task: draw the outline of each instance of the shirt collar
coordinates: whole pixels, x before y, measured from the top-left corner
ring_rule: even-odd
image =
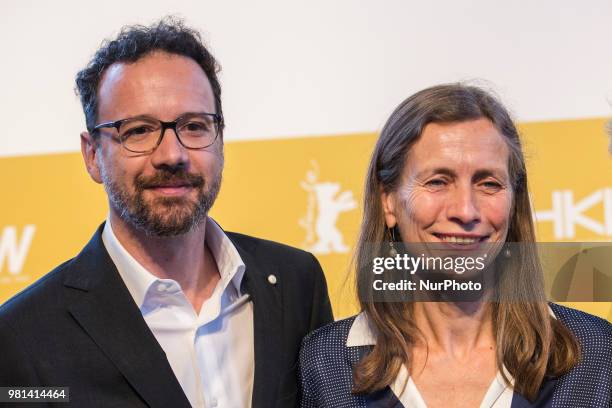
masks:
[[[374,330],[371,326],[365,312],[362,312],[357,315],[352,324],[347,338],[346,345],[347,347],[370,346],[376,344],[376,338]]]
[[[241,285],[245,270],[245,265],[236,248],[229,238],[213,218],[207,217],[206,232],[206,236],[205,240],[216,262],[224,288],[230,281],[235,289],[237,294],[241,294]]]
[[[347,338],[346,345],[347,347],[370,346],[376,345],[376,339],[375,330],[372,326],[365,312],[362,312],[357,315],[352,324]],[[556,317],[552,309],[548,305],[548,309],[551,316],[556,319]]]
[[[124,248],[117,238],[112,229],[110,218],[107,218],[102,234],[102,239],[105,247],[138,307],[142,307],[148,290],[155,282],[162,281],[147,270]],[[235,287],[236,293],[241,294],[240,286],[245,272],[245,265],[236,248],[218,224],[211,218],[207,216],[205,241],[215,259],[221,278],[220,285],[224,291],[230,282]]]

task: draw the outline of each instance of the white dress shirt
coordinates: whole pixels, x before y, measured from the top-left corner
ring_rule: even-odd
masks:
[[[406,367],[402,365],[399,373],[391,387],[391,389],[405,408],[428,408],[414,382],[410,376]],[[488,389],[480,405],[480,408],[510,408],[512,403],[513,389],[506,385],[499,371]],[[350,329],[346,344],[347,347],[376,345],[376,338],[373,330],[370,325],[366,314],[362,312],[355,319]],[[505,372],[509,379],[513,379],[508,372]]]
[[[240,287],[245,271],[245,266],[236,248],[215,221],[207,218],[205,240],[216,262],[220,275],[220,279],[210,298],[205,301],[199,311],[195,311],[175,280],[157,278],[136,261],[121,244],[113,232],[108,218],[102,234],[103,243],[147,324],[164,351],[171,367],[191,405],[200,408],[234,408],[251,407],[254,371],[253,305],[247,294],[241,295]]]

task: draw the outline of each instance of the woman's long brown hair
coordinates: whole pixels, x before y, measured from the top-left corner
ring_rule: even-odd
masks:
[[[373,257],[384,256],[383,245],[371,245],[386,242],[386,228],[380,196],[381,192],[393,192],[398,188],[408,153],[428,123],[451,123],[485,118],[491,121],[504,137],[510,152],[508,167],[511,179],[514,199],[506,242],[535,243],[535,235],[531,207],[528,194],[526,167],[518,132],[508,112],[497,99],[480,88],[461,84],[448,84],[428,88],[413,95],[399,105],[386,123],[377,142],[371,159],[365,184],[364,213],[354,264],[357,275],[357,290],[362,311],[366,313],[376,334],[377,341],[371,352],[354,367],[354,393],[370,393],[382,389],[394,381],[402,364],[410,367],[412,349],[421,335],[414,322],[413,308],[411,302],[377,302],[373,301],[371,264]],[[503,366],[514,379],[514,390],[529,400],[534,401],[546,375],[557,376],[570,370],[580,359],[580,348],[573,334],[550,314],[544,291],[543,275],[538,255],[534,245],[522,245],[520,261],[511,265],[513,272],[501,274],[497,286],[497,301],[490,304],[496,347],[496,360],[498,368],[509,386],[509,380],[504,373]],[[511,293],[512,299],[505,299],[506,293]]]

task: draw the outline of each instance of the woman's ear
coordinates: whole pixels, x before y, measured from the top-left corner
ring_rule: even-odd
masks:
[[[396,206],[396,194],[393,192],[389,192],[381,191],[381,201],[384,213],[385,221],[388,228],[394,228],[397,223],[395,212]]]

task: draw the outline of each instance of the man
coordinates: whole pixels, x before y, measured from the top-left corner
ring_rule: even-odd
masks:
[[[88,130],[81,134],[82,155],[91,178],[106,189],[110,210],[109,217],[77,257],[61,265],[0,308],[0,386],[68,386],[73,406],[230,407],[288,407],[296,405],[296,358],[303,335],[332,320],[325,280],[317,260],[306,252],[243,235],[225,232],[207,215],[219,191],[223,166],[223,120],[216,62],[201,42],[198,34],[172,18],[149,27],[125,27],[116,39],[103,44],[87,67],[77,74],[77,87],[83,106]]]

